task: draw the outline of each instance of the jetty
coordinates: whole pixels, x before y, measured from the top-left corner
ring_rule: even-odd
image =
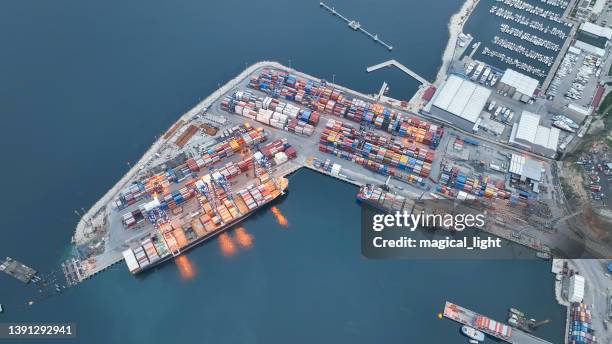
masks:
[[[388,44],[378,37],[378,35],[374,34],[363,28],[360,22],[356,20],[349,19],[336,10],[335,8],[328,5],[321,1],[319,6],[328,11],[333,15],[337,17],[343,21],[347,23],[350,28],[356,31],[360,31],[372,39],[386,48],[390,51],[393,49],[393,45]]]
[[[369,73],[385,67],[394,66],[401,70],[403,72],[415,79],[425,86],[431,85],[431,83],[421,76],[396,60],[392,59],[366,68],[367,73]]]

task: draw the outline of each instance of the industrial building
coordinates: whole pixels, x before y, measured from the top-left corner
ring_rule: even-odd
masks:
[[[575,274],[569,278],[569,282],[567,298],[569,302],[582,302],[584,298],[585,280],[583,276]]]
[[[539,85],[538,80],[518,72],[511,69],[507,69],[497,84],[497,89],[507,94],[514,99],[527,103],[534,95]]]
[[[594,54],[601,57],[605,55],[605,50],[610,39],[612,39],[612,29],[594,24],[589,22],[584,22],[580,27],[576,35],[576,41],[574,46],[589,53]]]
[[[539,184],[542,178],[542,167],[540,163],[535,160],[527,158],[525,156],[513,153],[511,156],[509,169],[510,177],[523,183],[532,185],[532,190],[537,193],[539,190]]]
[[[580,21],[587,22],[591,20],[595,20],[602,12],[606,4],[606,0],[596,0],[594,1],[578,1],[575,6],[573,16]]]
[[[435,95],[431,103],[430,114],[440,119],[450,123],[466,131],[472,131],[485,106],[487,101],[492,91],[480,85],[453,74],[451,74]]]
[[[540,125],[541,116],[527,111],[523,111],[519,122],[513,125],[509,142],[525,149],[544,156],[551,157],[555,156],[559,143],[560,129],[553,127],[547,127]]]
[[[569,103],[564,111],[575,119],[577,123],[579,123],[583,122],[586,118],[586,117],[591,115],[593,111],[594,110],[592,106],[585,107],[574,103]]]

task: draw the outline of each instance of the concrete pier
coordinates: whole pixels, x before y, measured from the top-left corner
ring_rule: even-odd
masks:
[[[477,316],[481,316],[480,314],[447,301],[444,310],[443,315],[447,318],[468,326],[476,328],[474,324]],[[516,328],[512,328],[511,335],[507,338],[502,337],[491,331],[483,329],[477,328],[479,330],[486,333],[488,335],[508,343],[517,344],[552,344],[552,343],[542,339]]]
[[[394,48],[388,44],[378,37],[378,35],[370,33],[370,32],[362,27],[359,21],[349,19],[343,15],[334,8],[329,6],[323,2],[320,2],[320,6],[328,11],[333,15],[336,16],[343,21],[347,23],[350,28],[356,31],[360,31],[366,35],[371,38],[376,42],[379,43],[390,51]]]
[[[430,85],[431,83],[421,76],[407,67],[400,63],[396,59],[392,59],[366,68],[367,73],[369,73],[385,67],[394,66],[418,81],[422,84],[426,86]]]
[[[574,36],[578,28],[578,25],[574,25],[571,30],[566,39],[555,60],[549,71],[547,76],[542,84],[542,94],[544,94],[555,76],[558,68],[564,57],[572,41],[571,37],[575,37]]]
[[[376,100],[378,101],[382,100],[381,99],[384,95],[388,88],[388,84],[385,82],[383,82],[383,84],[380,89],[378,94],[377,95]]]

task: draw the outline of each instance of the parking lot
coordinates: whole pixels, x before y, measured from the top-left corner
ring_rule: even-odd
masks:
[[[556,74],[547,91],[547,95],[553,102],[556,107],[561,108],[571,103],[586,107],[590,106],[594,94],[598,83],[598,79],[602,73],[603,60],[591,54],[581,51],[570,49],[564,57],[558,69]]]
[[[612,155],[608,147],[604,144],[594,144],[589,150],[581,155],[577,162],[582,168],[586,176],[585,187],[589,194],[594,205],[606,207],[612,210]]]

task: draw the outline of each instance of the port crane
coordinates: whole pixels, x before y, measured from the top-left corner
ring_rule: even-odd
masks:
[[[528,319],[526,315],[521,311],[511,307],[508,311],[508,323],[512,326],[527,332],[531,332],[542,326],[551,322],[550,318],[538,321],[532,318]]]
[[[278,190],[283,194],[284,194],[284,192],[278,183],[278,182],[274,176],[272,171],[271,164],[267,158],[261,151],[256,151],[258,152],[253,155],[254,167],[259,166],[268,173],[269,176],[272,181],[277,189]]]
[[[226,194],[227,199],[231,202],[235,209],[240,213],[240,211],[238,207],[235,202],[234,197],[232,190],[230,181],[222,174],[218,172],[216,172],[215,174],[214,172],[212,179],[214,184],[222,189],[223,189]]]
[[[149,222],[153,224],[155,229],[159,228],[159,225],[160,221],[163,222],[167,222],[168,218],[166,212],[162,209],[160,207],[156,207],[146,212],[147,218]]]
[[[211,207],[214,213],[220,220],[222,222],[221,218],[217,212],[218,200],[217,200],[215,192],[211,190],[209,185],[208,183],[203,181],[196,182],[196,186],[199,192],[211,203]]]
[[[314,95],[313,96],[313,102],[310,104],[314,104],[318,103],[323,89],[327,86],[327,84],[325,80],[321,80],[321,81],[317,89],[318,89],[316,94]],[[317,110],[316,108],[312,110]]]

